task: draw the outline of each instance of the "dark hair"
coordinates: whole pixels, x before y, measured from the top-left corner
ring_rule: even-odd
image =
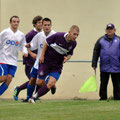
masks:
[[[19,17],[17,16],[13,16],[10,18],[10,21],[11,23],[13,18],[18,18],[19,20]]]
[[[32,23],[34,27],[36,26],[34,26],[37,22],[42,20],[42,16],[35,16],[33,19]]]
[[[42,21],[42,25],[44,21],[49,21],[51,25],[52,23],[51,19],[47,18],[44,18]]]

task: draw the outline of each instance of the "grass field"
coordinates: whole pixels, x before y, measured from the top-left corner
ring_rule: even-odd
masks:
[[[19,102],[12,101],[8,100],[0,100],[0,120],[120,120],[120,101],[114,101],[112,100],[108,102],[106,101],[98,101],[80,100],[47,100],[37,101],[37,103],[35,104],[23,103],[19,101]]]

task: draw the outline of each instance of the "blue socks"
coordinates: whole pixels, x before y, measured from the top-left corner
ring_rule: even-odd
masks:
[[[27,99],[31,98],[33,94],[35,87],[35,85],[29,85],[28,83],[27,88]]]
[[[9,85],[5,84],[5,81],[0,87],[0,96],[7,90],[8,86]]]

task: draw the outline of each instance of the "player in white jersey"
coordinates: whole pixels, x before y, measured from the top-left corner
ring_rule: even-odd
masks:
[[[37,49],[33,51],[31,51],[28,49],[27,49],[29,54],[28,55],[27,59],[26,57],[23,57],[23,63],[25,66],[25,73],[28,78],[28,79],[30,79],[31,76],[30,75],[31,70],[34,64],[36,59],[38,49],[37,51]],[[34,27],[34,29],[27,33],[25,37],[26,38],[26,42],[29,43],[31,42],[34,36],[38,33],[42,31],[42,19],[44,19],[40,16],[35,16],[33,19],[32,23]],[[27,84],[30,82],[28,81],[30,80],[27,81],[20,85],[15,87],[13,95],[14,100],[16,101],[18,100],[18,96],[21,91],[25,89],[27,89]],[[39,86],[37,86],[36,88],[37,90]]]
[[[35,88],[36,81],[38,68],[39,64],[39,58],[41,54],[42,50],[42,47],[45,39],[50,36],[56,33],[54,30],[51,30],[52,24],[50,19],[48,18],[44,18],[42,22],[43,26],[43,31],[37,34],[32,40],[30,44],[29,43],[25,46],[28,48],[33,51],[33,50],[38,49],[37,57],[34,65],[31,71],[31,77],[28,85],[27,86],[27,99],[26,99],[22,102],[27,102],[30,97],[31,97],[33,92]],[[38,85],[41,85],[41,83],[42,82],[44,83],[42,84],[46,84],[42,81],[40,81],[39,80],[40,84],[39,82]]]
[[[18,30],[19,23],[20,21],[18,16],[12,16],[10,19],[10,28],[3,30],[0,34],[0,52],[1,50],[0,58],[0,82],[3,82],[1,86],[0,87],[0,95],[1,95],[6,91],[14,76],[17,68],[17,64],[18,52],[19,50],[23,52],[24,56],[27,57],[28,55],[28,54],[27,50],[25,46],[26,42],[25,41],[25,37],[23,33]]]

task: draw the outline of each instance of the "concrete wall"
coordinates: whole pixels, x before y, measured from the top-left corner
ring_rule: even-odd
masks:
[[[53,23],[53,29],[56,31],[67,31],[72,24],[77,24],[80,28],[80,34],[77,40],[78,44],[76,49],[75,50],[74,55],[71,60],[91,60],[92,52],[94,45],[94,44],[98,38],[104,34],[105,27],[107,23],[111,22],[115,24],[117,31],[118,36],[120,33],[120,28],[119,24],[120,22],[120,18],[119,13],[120,9],[119,4],[120,6],[120,1],[118,0],[0,0],[0,12],[1,10],[0,19],[0,30],[2,30],[8,27],[9,27],[9,18],[13,15],[17,15],[19,16],[21,21],[19,29],[25,33],[25,34],[31,30],[32,26],[31,22],[34,16],[38,15],[42,15],[44,17],[49,17],[52,19]],[[93,99],[97,99],[99,98],[98,93],[99,95],[99,92],[87,93],[83,93],[79,94],[78,91],[83,83],[91,76],[95,73],[93,71],[91,68],[91,63],[66,63],[64,66],[63,72],[57,84],[57,92],[53,97],[50,93],[43,97],[43,98],[52,99],[62,99],[78,97],[83,98]],[[13,91],[13,87],[17,85],[19,85],[27,80],[27,79],[24,73],[24,67],[22,63],[18,63],[18,69],[16,73],[16,75],[11,84],[9,88],[0,98],[12,98]],[[111,96],[112,94],[112,88],[111,81],[108,88],[108,95]],[[97,70],[97,74],[98,88],[99,90],[99,67]],[[26,90],[25,92],[21,92],[20,97],[25,97]],[[22,59],[21,54],[20,52],[19,59]]]

